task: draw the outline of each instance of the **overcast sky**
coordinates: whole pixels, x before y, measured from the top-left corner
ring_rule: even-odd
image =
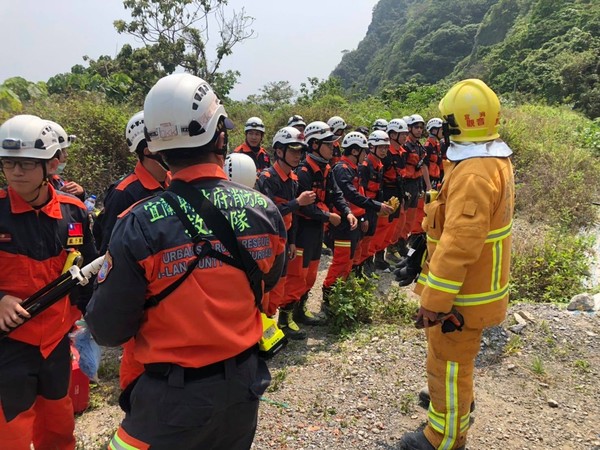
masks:
[[[365,35],[377,0],[306,0],[302,1],[280,0],[229,0],[229,7],[238,10],[244,5],[247,14],[256,18],[252,28],[256,31],[256,38],[244,42],[234,47],[233,54],[224,60],[223,69],[238,69],[242,74],[231,96],[235,99],[243,99],[270,81],[287,80],[295,89],[310,76],[326,78],[340,61],[343,50],[353,50]],[[31,81],[44,81],[56,74],[66,72],[75,64],[84,64],[82,56],[87,55],[94,59],[103,54],[113,56],[124,43],[140,46],[132,37],[117,34],[113,26],[113,20],[129,18],[120,0],[0,0],[0,18],[3,22],[0,73],[0,83],[10,77],[21,76]]]

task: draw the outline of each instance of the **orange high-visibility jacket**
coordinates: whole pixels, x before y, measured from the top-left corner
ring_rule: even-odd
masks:
[[[421,295],[421,306],[435,312],[448,312],[454,305],[462,313],[469,328],[483,328],[500,323],[505,317],[508,299],[512,223],[514,204],[514,181],[512,165],[509,158],[491,157],[475,157],[450,164],[437,200],[425,206],[426,216],[423,221],[423,228],[427,234],[428,257],[418,281],[415,291]]]

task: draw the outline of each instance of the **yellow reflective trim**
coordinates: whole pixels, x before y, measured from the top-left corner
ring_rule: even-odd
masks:
[[[436,411],[433,406],[433,402],[430,401],[428,411],[428,421],[432,428],[441,434],[445,433],[444,432],[445,422],[445,415]]]
[[[447,361],[446,366],[445,386],[446,396],[446,417],[444,431],[444,436],[437,450],[451,450],[455,443],[459,433],[458,390],[458,377],[459,365],[457,362]]]
[[[427,283],[427,276],[422,273],[420,273],[418,277],[417,283],[419,284],[426,285]]]
[[[513,222],[511,221],[509,224],[502,228],[490,231],[485,242],[488,243],[494,242],[502,240],[511,235]]]
[[[298,256],[303,256],[303,249],[298,249],[297,247],[296,254]]]
[[[512,234],[512,221],[507,225],[499,229],[491,230],[488,234],[485,243],[489,243],[499,241],[504,239]],[[427,235],[427,241],[437,244],[439,243],[439,239],[435,239]]]
[[[336,240],[335,242],[334,240],[334,247],[351,247],[351,241],[340,241]]]
[[[128,444],[121,439],[118,435],[118,430],[113,437],[110,443],[110,444],[114,450],[139,450],[138,448]]]
[[[452,294],[458,294],[462,286],[462,283],[454,281],[441,278],[436,276],[430,271],[427,278],[427,286],[433,289],[444,292]]]
[[[460,425],[460,429],[461,433],[467,432],[470,427],[470,413],[467,413],[466,415],[461,418]]]
[[[508,294],[509,286],[508,282],[505,286],[495,291],[473,294],[461,294],[457,295],[453,303],[454,305],[459,306],[476,306],[491,303],[502,299]]]
[[[492,249],[492,263],[491,284],[490,288],[492,292],[500,288],[500,281],[502,261],[503,248],[502,243],[498,241],[493,244]]]

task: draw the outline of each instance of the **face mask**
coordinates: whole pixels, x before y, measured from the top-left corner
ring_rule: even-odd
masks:
[[[57,168],[57,174],[62,174],[63,170],[64,171],[66,164],[66,162],[62,163],[59,163],[58,167]]]

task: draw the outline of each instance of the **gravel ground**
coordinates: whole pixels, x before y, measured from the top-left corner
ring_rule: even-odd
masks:
[[[253,449],[395,449],[403,433],[425,425],[426,413],[418,404],[417,393],[426,383],[425,368],[426,346],[424,333],[410,326],[370,325],[344,340],[328,333],[326,327],[309,327],[309,339],[302,342],[293,341],[268,363],[274,380],[260,407],[259,425]],[[600,319],[598,315],[569,312],[554,305],[525,304],[511,306],[508,318],[502,325],[486,331],[475,371],[476,408],[467,446],[470,450],[515,449],[600,449],[600,353]],[[118,388],[115,374],[118,361],[118,350],[105,351],[101,385],[92,388],[92,407],[77,418],[76,432],[80,449],[103,449],[123,416],[117,404]],[[379,290],[384,295],[393,284],[391,275],[382,275]],[[530,318],[524,327],[518,327],[513,314],[522,312]],[[315,288],[308,305],[318,311],[320,289]],[[325,273],[322,269],[316,287],[320,286]]]

